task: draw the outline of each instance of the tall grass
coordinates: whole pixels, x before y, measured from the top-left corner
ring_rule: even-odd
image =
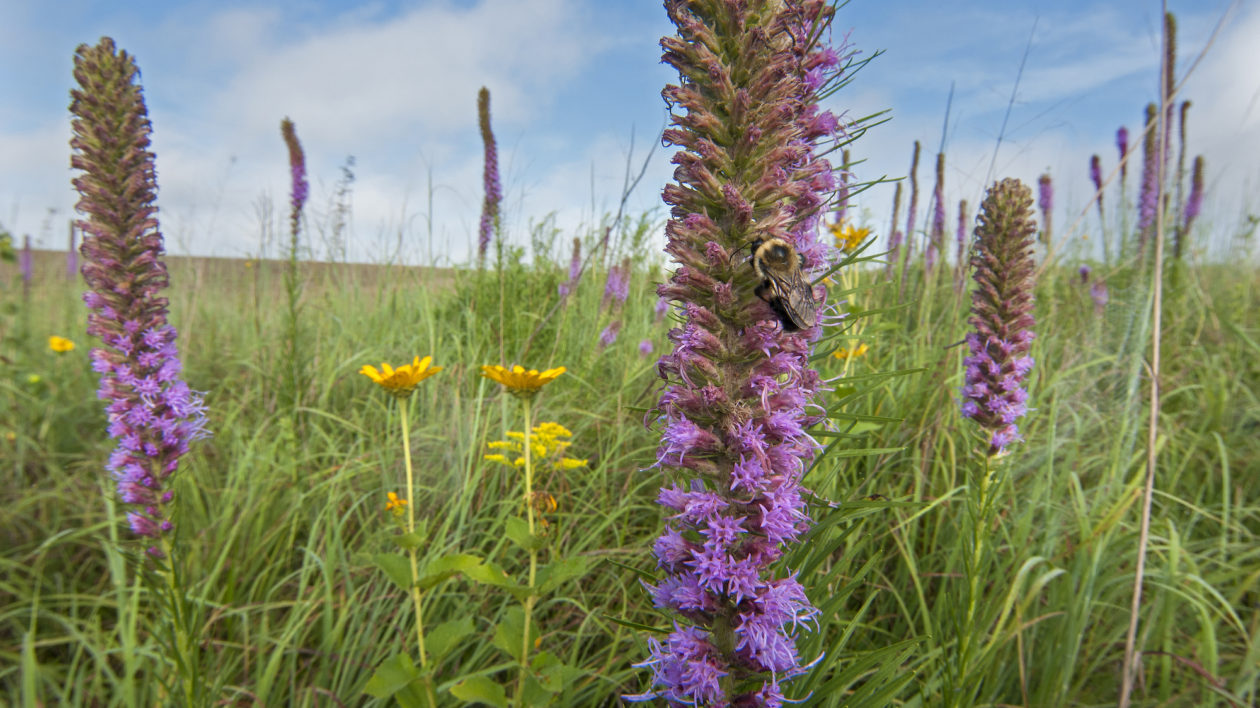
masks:
[[[570,369],[539,398],[538,417],[573,429],[573,454],[591,458],[591,468],[538,481],[560,503],[552,538],[557,553],[589,557],[593,570],[535,608],[547,647],[584,672],[557,697],[557,705],[599,705],[639,688],[642,636],[621,622],[653,624],[649,601],[629,568],[650,569],[649,549],[659,524],[651,435],[641,424],[655,385],[654,361],[638,355],[639,340],[664,341],[652,291],[661,271],[643,258],[632,272],[620,339],[600,349],[602,277],[585,277],[566,305],[551,313],[567,269],[561,253],[508,263],[501,274],[512,314],[499,321],[497,273],[384,267],[308,279],[309,431],[302,447],[287,442],[285,401],[277,396],[288,363],[263,355],[283,338],[283,270],[274,263],[173,261],[172,319],[181,329],[189,381],[207,390],[214,438],[201,444],[182,478],[180,532],[190,558],[189,598],[203,609],[202,672],[219,702],[276,705],[358,704],[375,667],[411,639],[407,599],[370,564],[388,532],[383,498],[403,474],[392,410],[355,371],[364,363],[424,352],[449,369],[415,394],[413,449],[420,489],[415,506],[432,530],[423,554],[475,553],[519,572],[521,559],[500,534],[502,518],[517,512],[520,479],[481,459],[487,442],[518,426],[476,367],[497,361],[500,335],[512,360],[536,327],[529,360]],[[854,361],[826,404],[838,426],[805,483],[838,505],[818,512],[817,540],[789,560],[824,613],[821,630],[801,646],[807,657],[825,652],[821,668],[799,686],[820,704],[840,705],[855,692],[895,706],[939,704],[954,644],[952,598],[964,577],[966,424],[955,410],[965,313],[950,278],[926,279],[912,267],[908,304],[877,267],[855,270],[857,281],[873,288],[861,300],[869,353]],[[1124,268],[1106,274],[1114,302],[1099,316],[1074,270],[1051,268],[1039,281],[1033,400],[1023,443],[1006,463],[1008,482],[997,489],[995,539],[981,562],[989,574],[978,616],[990,618],[983,637],[1000,659],[986,663],[981,704],[1105,705],[1115,700],[1135,555],[1142,458],[1135,445],[1140,429],[1140,340],[1132,332],[1144,297]],[[84,345],[60,358],[46,349],[46,336],[81,331],[77,286],[55,276],[60,258],[38,257],[27,338],[5,337],[0,416],[4,492],[0,528],[0,690],[21,704],[150,705],[157,699],[152,674],[165,660],[145,618],[157,610],[116,550],[124,540],[102,461],[108,450]],[[1190,267],[1165,302],[1161,474],[1153,512],[1138,705],[1248,705],[1256,700],[1260,670],[1259,564],[1260,374],[1260,272],[1239,263]],[[482,587],[452,579],[426,596],[427,624],[470,614],[482,633],[446,655],[444,676],[507,672],[485,633],[514,602]],[[8,287],[4,307],[15,314],[19,288]],[[845,367],[835,358],[819,361],[828,376]],[[870,652],[892,646],[899,651],[872,663]],[[235,268],[232,277],[205,277],[210,268]],[[857,446],[887,451],[846,457]],[[621,259],[611,251],[596,272]]]

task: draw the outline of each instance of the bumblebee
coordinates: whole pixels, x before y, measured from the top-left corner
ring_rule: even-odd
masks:
[[[816,324],[816,304],[812,289],[803,272],[804,258],[790,243],[778,236],[766,239],[757,239],[752,242],[752,266],[761,283],[755,288],[755,294],[771,306],[777,315],[785,331],[791,332],[812,327]]]

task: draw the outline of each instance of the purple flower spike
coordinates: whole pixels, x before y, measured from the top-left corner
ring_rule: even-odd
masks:
[[[1159,161],[1157,142],[1157,116],[1158,110],[1154,102],[1146,106],[1146,127],[1143,143],[1143,166],[1139,197],[1139,216],[1137,225],[1139,232],[1139,245],[1143,250],[1155,223],[1159,197],[1161,168]]]
[[[483,182],[485,194],[480,222],[478,244],[478,255],[479,263],[483,263],[493,235],[497,232],[499,219],[499,207],[502,197],[500,185],[495,138],[490,125],[490,95],[487,87],[481,87],[478,96],[478,110],[479,124],[484,146],[484,163]]]
[[[1028,355],[1033,337],[1033,237],[1036,227],[1032,212],[1032,191],[1017,180],[1007,178],[990,188],[981,206],[971,261],[976,288],[973,292],[970,323],[975,329],[965,337],[971,354],[964,358],[965,384],[962,389],[962,414],[980,425],[989,436],[989,455],[1003,453],[1009,444],[1020,439],[1015,421],[1027,412],[1027,392],[1022,385],[1034,361]]]
[[[295,242],[300,229],[301,213],[308,196],[309,188],[307,179],[304,152],[296,134],[295,126],[291,120],[286,117],[281,124],[282,135],[288,149],[291,169],[291,206],[290,223],[291,233]]]
[[[1122,126],[1117,130],[1116,137],[1116,145],[1118,150],[1120,163],[1120,177],[1122,182],[1124,181],[1127,173],[1127,162],[1125,159],[1128,153],[1129,143],[1129,135],[1126,127]]]
[[[1043,173],[1038,180],[1038,205],[1042,214],[1043,225],[1042,234],[1042,242],[1048,245],[1051,241],[1052,231],[1053,189],[1051,176],[1047,173]]]
[[[604,292],[601,302],[601,309],[611,305],[618,309],[628,298],[629,278],[632,265],[631,259],[627,256],[620,265],[614,265],[609,269]]]
[[[674,114],[663,140],[682,149],[673,156],[677,181],[664,187],[664,200],[672,209],[666,232],[675,270],[657,294],[674,301],[681,323],[668,334],[673,347],[657,364],[666,386],[656,411],[661,434],[657,465],[667,477],[658,500],[666,510],[666,529],[653,547],[662,579],[649,589],[658,607],[672,614],[676,628],[665,640],[650,639],[651,689],[633,700],[661,699],[671,705],[769,706],[782,704],[781,683],[803,672],[795,646],[797,631],[818,614],[794,575],[776,575],[772,567],[809,526],[800,480],[817,447],[805,431],[819,419],[805,412],[821,380],[810,366],[810,351],[821,330],[786,331],[775,309],[756,295],[759,281],[745,258],[732,257],[757,239],[783,238],[802,256],[807,272],[823,266],[826,250],[817,235],[820,217],[836,184],[830,164],[817,153],[842,129],[839,119],[817,110],[818,97],[837,79],[847,53],[825,47],[834,8],[821,0],[729,2],[722,0],[667,0],[666,8],[679,33],[663,39],[664,61],[678,70],[682,81],[662,91]]]
[[[622,324],[622,320],[614,320],[599,334],[599,345],[601,349],[611,346],[616,340],[619,334]]]
[[[646,358],[651,355],[654,350],[654,345],[652,339],[644,339],[639,343],[638,348],[639,353],[642,358]]]
[[[192,441],[205,436],[202,399],[181,380],[175,328],[167,323],[167,299],[158,295],[169,283],[163,260],[163,241],[156,218],[156,177],[153,153],[149,151],[151,129],[133,57],[116,49],[113,40],[105,37],[96,47],[81,45],[76,49],[74,75],[80,87],[72,91],[72,168],[83,172],[72,180],[81,197],[75,208],[88,218],[77,223],[82,232],[83,275],[90,290],[83,297],[90,310],[87,331],[109,346],[92,350],[93,369],[102,375],[98,396],[107,403],[110,435],[119,441],[106,466],[116,481],[121,499],[132,507],[127,513],[129,526],[136,534],[153,539],[167,538],[171,530],[170,513],[173,497],[169,480]],[[148,553],[160,557],[163,551],[155,543]]]
[[[567,299],[568,295],[575,291],[582,274],[581,247],[581,239],[576,236],[573,240],[573,248],[568,273],[568,280],[558,286],[558,290],[559,294],[562,299]]]
[[[1109,301],[1109,293],[1106,284],[1101,280],[1095,280],[1090,288],[1090,294],[1094,304],[1096,315],[1101,315]]]
[[[1204,188],[1204,157],[1200,155],[1195,158],[1193,165],[1190,194],[1184,209],[1184,220],[1182,228],[1178,231],[1174,257],[1181,257],[1184,238],[1188,236],[1195,221],[1201,210]]]

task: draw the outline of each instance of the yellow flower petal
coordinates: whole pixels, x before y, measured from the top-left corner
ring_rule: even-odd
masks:
[[[482,375],[506,387],[511,394],[519,396],[532,396],[546,384],[552,381],[565,372],[566,367],[558,367],[540,372],[536,369],[526,370],[520,365],[514,365],[510,370],[500,365],[486,365],[481,367]]]
[[[430,367],[431,357],[426,356],[423,360],[417,355],[411,364],[403,365],[395,369],[388,363],[382,362],[380,371],[369,365],[365,365],[360,369],[360,373],[367,376],[394,396],[404,398],[410,395],[420,382],[441,371],[443,367]]]
[[[54,352],[59,354],[72,351],[75,347],[75,343],[68,339],[55,335],[51,335],[48,340],[49,349]]]

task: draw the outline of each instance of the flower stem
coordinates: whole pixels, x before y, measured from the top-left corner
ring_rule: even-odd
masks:
[[[179,675],[184,695],[184,705],[191,707],[196,705],[195,668],[194,663],[195,659],[189,639],[189,633],[186,626],[186,615],[183,603],[185,596],[181,591],[175,568],[175,559],[172,553],[172,546],[168,537],[163,535],[160,540],[160,546],[167,566],[158,571],[163,577],[170,600],[170,619],[173,629],[176,653],[176,669]]]
[[[415,621],[419,655],[421,668],[424,673],[424,682],[430,705],[437,705],[431,677],[427,670],[428,665],[425,647],[422,614],[422,593],[418,586],[418,564],[415,546],[408,548],[412,582],[411,593],[415,615]],[[410,452],[408,412],[408,398],[398,398],[399,404],[405,464],[408,520],[408,533],[415,535],[415,509],[413,487],[413,469]]]
[[[537,550],[531,547],[529,551],[529,564],[528,587],[530,591],[525,601],[524,622],[521,657],[521,662],[516,699],[518,705],[524,705],[523,698],[529,663],[528,659],[532,614],[536,599],[535,590],[537,563]],[[524,421],[525,501],[529,534],[532,540],[535,534],[535,524],[532,488],[532,443],[531,439],[532,429],[532,397],[522,397]]]
[[[982,560],[989,523],[990,499],[990,484],[992,480],[991,455],[983,454],[983,465],[977,487],[971,496],[973,525],[972,546],[966,563],[968,580],[966,607],[966,612],[959,640],[958,667],[955,686],[951,694],[951,705],[970,704],[970,696],[965,703],[960,703],[963,699],[962,692],[965,686],[974,684],[969,679],[972,649],[976,643],[973,636],[977,630],[976,617],[980,596],[980,580]]]

